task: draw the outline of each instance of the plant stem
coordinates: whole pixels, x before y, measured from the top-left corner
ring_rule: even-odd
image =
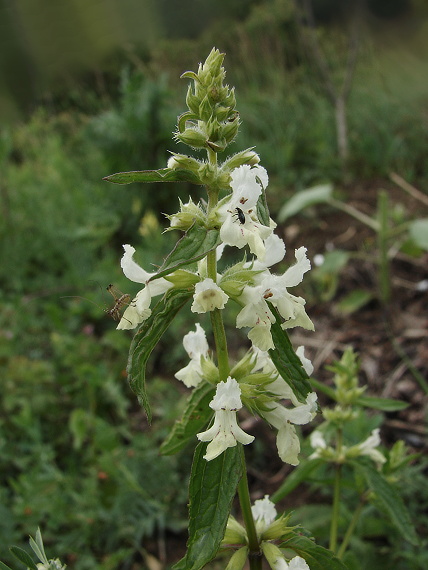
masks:
[[[336,552],[337,546],[338,527],[340,503],[340,493],[341,481],[342,463],[335,463],[335,476],[333,500],[332,511],[332,518],[330,530],[330,540],[329,549],[334,553]],[[337,429],[337,436],[336,453],[340,456],[342,445],[342,429]]]
[[[341,559],[343,556],[347,548],[360,515],[365,502],[364,495],[360,500],[360,501],[355,510],[341,545],[336,554],[337,558]]]
[[[221,311],[220,309],[214,309],[210,314],[213,333],[215,341],[217,358],[217,362],[219,370],[219,375],[220,381],[226,381],[230,371],[226,337],[223,322]]]
[[[247,533],[249,550],[249,554],[250,570],[262,570],[262,559],[256,530],[254,520],[251,509],[251,503],[248,484],[247,475],[245,456],[243,447],[240,443],[241,457],[243,471],[243,475],[238,485],[238,492],[240,503],[242,513]]]
[[[329,198],[328,202],[334,207],[340,210],[345,212],[373,230],[377,233],[379,230],[379,225],[378,221],[365,214],[354,207],[348,204],[342,202],[333,198]]]
[[[338,520],[339,518],[340,496],[340,492],[341,474],[342,464],[335,464],[335,474],[334,491],[332,511],[332,518],[330,530],[330,540],[329,549],[333,552],[335,552],[337,547]]]

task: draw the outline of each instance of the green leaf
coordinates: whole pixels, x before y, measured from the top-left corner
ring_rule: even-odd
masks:
[[[14,546],[13,545],[10,549],[10,550],[14,556],[28,568],[32,570],[37,570],[37,566],[36,565],[32,559],[26,551],[18,547]]]
[[[131,343],[127,368],[128,378],[131,388],[137,396],[140,403],[144,408],[148,418],[149,424],[151,421],[151,411],[147,396],[145,384],[145,374],[147,361],[152,351],[176,315],[189,299],[193,295],[191,291],[179,289],[171,289],[164,296],[154,307],[149,318],[141,324]]]
[[[345,315],[349,315],[357,311],[361,308],[369,303],[374,297],[373,292],[358,289],[354,289],[351,293],[347,295],[337,304],[337,308],[341,313]]]
[[[2,562],[0,560],[0,570],[12,570],[11,568]]]
[[[231,507],[232,501],[235,495],[237,486],[242,475],[242,468],[240,444],[225,451],[218,457],[208,463],[203,457],[207,445],[201,443],[196,447],[189,488],[190,501],[189,506],[189,537],[186,556],[174,566],[174,570],[198,570],[202,568],[216,555],[222,541]]]
[[[270,217],[267,202],[265,190],[262,185],[262,192],[257,202],[257,216],[260,222],[264,225],[269,227],[270,223]]]
[[[167,438],[162,444],[160,450],[163,455],[171,455],[176,453],[186,446],[189,441],[194,438],[196,433],[202,431],[212,415],[213,411],[208,405],[214,394],[216,388],[207,383],[200,383],[192,392],[188,400],[185,412],[182,418],[176,422]]]
[[[423,219],[419,219],[412,221],[409,225],[409,233],[411,237],[418,247],[428,251],[428,217]]]
[[[42,538],[40,528],[38,528],[36,532],[36,537],[35,541],[30,535],[29,542],[30,546],[39,560],[43,563],[48,563],[48,561],[45,552]]]
[[[314,378],[311,378],[311,383],[315,390],[320,392],[326,395],[331,399],[335,401],[336,401],[337,397],[335,389],[319,381]]]
[[[391,412],[394,411],[398,411],[406,409],[409,405],[409,403],[402,401],[398,400],[381,398],[368,396],[361,396],[356,400],[356,404],[357,404],[374,409]]]
[[[298,399],[304,403],[308,393],[312,391],[308,376],[305,371],[299,358],[296,354],[292,346],[286,331],[281,328],[281,318],[276,308],[269,304],[270,309],[276,318],[276,322],[272,324],[271,331],[275,349],[269,350],[269,354],[278,371],[281,376],[289,385]]]
[[[324,184],[326,185],[321,185],[301,191],[293,195],[280,210],[277,217],[279,222],[283,222],[288,218],[296,214],[307,207],[320,203],[328,203],[332,196],[333,188],[331,184]]]
[[[303,461],[288,475],[283,483],[275,493],[271,496],[271,500],[275,503],[279,501],[289,494],[299,485],[303,482],[307,482],[309,476],[312,472],[314,470],[325,463],[323,459],[317,458],[318,459]]]
[[[306,537],[296,535],[296,536],[279,545],[282,548],[292,549],[296,554],[305,559],[311,570],[347,570],[346,565],[337,558],[334,555],[331,551],[314,543],[312,540]]]
[[[164,168],[165,169],[154,170],[138,171],[122,172],[113,174],[103,178],[103,180],[117,184],[128,184],[138,182],[146,183],[161,182],[188,182],[200,185],[202,184],[198,176],[193,172],[189,170]]]
[[[177,243],[174,248],[167,257],[157,273],[151,280],[157,279],[171,273],[181,267],[197,261],[205,257],[208,252],[216,248],[221,242],[219,235],[219,230],[209,229],[194,223]]]
[[[391,521],[401,534],[405,540],[414,545],[420,544],[411,520],[409,513],[399,493],[375,468],[371,462],[361,459],[352,463],[363,475],[368,485],[375,495],[377,506],[389,517]]]

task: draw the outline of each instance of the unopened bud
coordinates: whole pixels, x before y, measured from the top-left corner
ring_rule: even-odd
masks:
[[[260,161],[259,155],[250,148],[243,151],[237,153],[229,158],[223,163],[222,167],[222,171],[226,171],[229,172],[236,168],[245,164],[251,165],[252,166],[257,165]]]
[[[201,131],[198,127],[187,127],[184,131],[175,134],[176,139],[196,149],[205,148],[207,144],[207,139],[206,134]]]
[[[172,156],[168,159],[167,166],[169,168],[175,170],[179,169],[183,169],[191,171],[196,174],[200,168],[201,164],[198,160],[190,156],[173,153],[172,152]]]
[[[232,556],[225,570],[242,570],[247,560],[249,550],[247,546],[244,546],[237,550]]]
[[[239,127],[240,125],[239,116],[237,116],[230,122],[228,121],[222,124],[220,131],[221,133],[221,137],[225,139],[229,145],[233,141],[238,133]]]

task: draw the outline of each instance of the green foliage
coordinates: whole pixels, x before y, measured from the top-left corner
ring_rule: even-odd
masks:
[[[148,437],[144,431],[137,434],[134,426],[144,424],[141,410],[133,410],[134,398],[127,386],[123,371],[129,340],[114,330],[99,336],[94,332],[100,325],[87,315],[73,314],[60,308],[58,300],[42,300],[35,304],[17,298],[3,301],[0,316],[0,367],[3,379],[0,430],[0,476],[1,515],[0,534],[3,545],[18,544],[40,524],[47,543],[55,542],[55,554],[67,562],[68,568],[114,570],[119,563],[132,560],[146,539],[156,533],[181,529],[185,518],[186,486],[182,484],[190,462],[189,456],[159,458],[157,447],[166,434],[166,426],[170,424],[173,410],[175,415],[179,395],[175,389],[153,380],[149,388],[155,407],[159,430],[156,437]],[[1,559],[8,564],[11,560],[2,548]]]
[[[156,305],[153,309],[150,317],[143,322],[136,333],[131,344],[127,369],[130,386],[137,396],[139,401],[145,410],[150,424],[152,415],[146,388],[146,364],[151,353],[177,314],[190,298],[192,293],[187,290],[172,290],[166,294]]]
[[[190,514],[188,548],[185,558],[173,566],[177,570],[198,570],[215,557],[223,538],[230,511],[232,501],[235,495],[237,486],[243,474],[243,464],[241,460],[241,449],[239,445],[228,449],[215,459],[209,462],[205,461],[203,454],[206,449],[205,444],[199,443],[196,449],[193,463],[189,488],[190,501],[189,506],[189,516]]]

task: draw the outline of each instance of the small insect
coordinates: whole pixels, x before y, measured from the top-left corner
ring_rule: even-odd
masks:
[[[236,216],[237,220],[239,221],[241,225],[245,224],[246,219],[245,216],[245,215],[242,209],[238,207],[236,207],[234,212],[233,215]]]
[[[129,294],[124,294],[119,290],[111,284],[105,289],[113,296],[115,302],[113,307],[105,312],[115,320],[115,321],[119,321],[122,317],[121,312],[125,305],[129,305],[131,298]]]
[[[116,321],[120,321],[122,317],[121,311],[123,310],[126,305],[130,305],[131,298],[129,294],[125,294],[111,284],[105,289],[113,296],[114,301],[114,305],[110,309],[102,307],[90,299],[84,297],[78,296],[64,296],[61,298],[78,298],[90,302],[96,306],[102,309],[105,313]]]

